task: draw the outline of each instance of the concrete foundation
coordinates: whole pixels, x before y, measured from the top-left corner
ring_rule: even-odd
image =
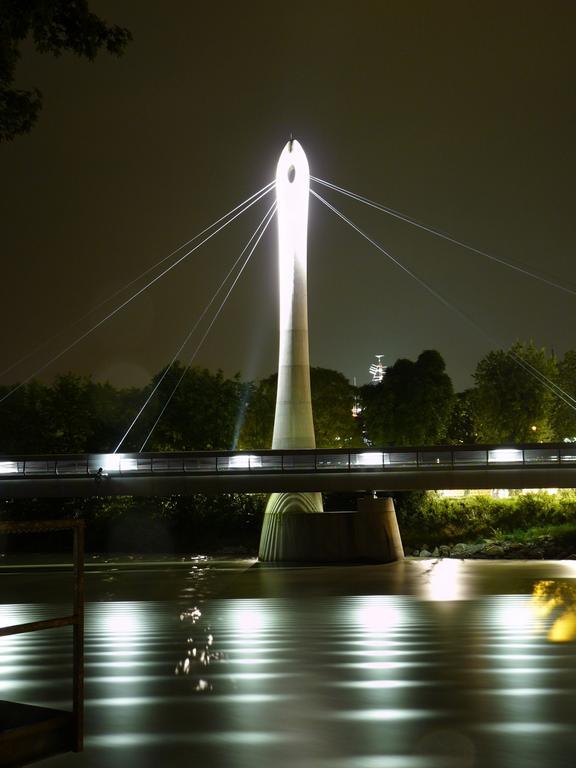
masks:
[[[305,512],[289,511],[285,513],[267,511],[264,518],[259,551],[259,559],[264,562],[296,562],[319,563],[352,562],[392,562],[403,559],[404,553],[392,498],[377,499],[367,497],[360,500],[357,512]]]

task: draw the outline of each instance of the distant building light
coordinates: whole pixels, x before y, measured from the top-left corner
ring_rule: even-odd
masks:
[[[370,365],[369,370],[372,377],[371,382],[372,384],[376,384],[381,383],[383,379],[386,374],[387,368],[382,362],[383,355],[375,355],[377,362]]]

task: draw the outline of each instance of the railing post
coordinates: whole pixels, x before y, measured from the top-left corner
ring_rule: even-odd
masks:
[[[84,717],[83,705],[84,697],[84,521],[78,521],[78,525],[74,529],[73,561],[74,565],[74,583],[73,606],[75,621],[73,628],[73,673],[74,677],[73,698],[74,730],[75,751],[81,751],[83,747]]]

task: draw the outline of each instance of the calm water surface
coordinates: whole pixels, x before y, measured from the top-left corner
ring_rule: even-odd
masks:
[[[86,637],[86,748],[82,755],[67,754],[44,762],[45,767],[188,766],[351,768],[428,768],[460,766],[573,766],[576,743],[576,562],[409,561],[383,566],[293,568],[256,566],[252,561],[212,561],[200,558],[171,563],[128,564],[93,561],[87,574]],[[0,639],[0,698],[64,707],[70,703],[70,630],[53,630]],[[15,570],[5,567],[0,570],[0,623],[4,625],[67,613],[70,577],[56,568]]]

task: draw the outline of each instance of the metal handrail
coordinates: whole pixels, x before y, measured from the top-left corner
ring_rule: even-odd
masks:
[[[73,626],[73,707],[72,711],[74,726],[74,751],[81,751],[83,747],[84,719],[83,705],[84,699],[84,520],[58,520],[54,521],[0,522],[0,534],[42,533],[58,530],[73,530],[73,571],[74,581],[73,604],[73,615],[19,624],[0,628],[0,637],[68,626]]]

